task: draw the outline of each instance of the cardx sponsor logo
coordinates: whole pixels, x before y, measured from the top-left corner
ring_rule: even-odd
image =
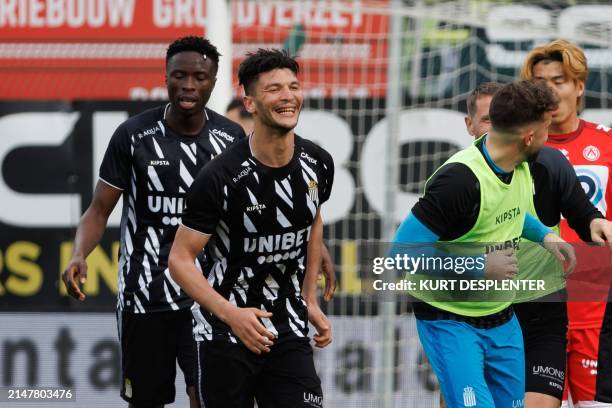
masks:
[[[211,132],[213,134],[216,136],[217,136],[221,137],[230,142],[233,142],[235,138],[231,136],[225,132],[221,130],[217,129],[212,129]]]
[[[300,156],[300,157],[305,159],[309,162],[315,165],[317,165],[317,160],[308,155],[306,152],[302,152]]]

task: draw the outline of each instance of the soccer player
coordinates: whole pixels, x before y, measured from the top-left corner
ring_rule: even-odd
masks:
[[[521,326],[524,340],[526,367],[526,393],[524,406],[528,408],[558,407],[563,395],[566,361],[567,309],[564,302],[565,292],[561,287],[550,286],[545,293],[537,293],[538,299],[517,299],[521,302],[514,305],[514,310]],[[602,214],[591,204],[574,172],[573,168],[561,152],[545,145],[540,151],[535,161],[530,163],[530,169],[534,184],[533,204],[536,216],[547,226],[554,227],[560,223],[560,212],[583,241],[612,241],[612,224],[604,219]],[[488,132],[490,128],[488,117],[491,98],[503,85],[498,83],[482,83],[467,98],[468,114],[466,118],[467,132],[476,137]],[[535,263],[527,264],[519,263],[519,277],[523,279],[533,279],[542,278],[541,273],[553,274],[545,256],[539,256]],[[524,300],[538,300],[538,302],[524,302]],[[558,289],[562,289],[560,293],[552,293]],[[548,283],[553,284],[554,276]],[[540,367],[547,368],[545,373]],[[533,246],[525,249],[531,251]],[[526,253],[527,257],[535,255]]]
[[[608,127],[585,121],[579,118],[588,71],[587,60],[582,50],[575,45],[564,40],[556,40],[536,48],[529,53],[520,73],[521,78],[542,78],[559,98],[559,108],[553,112],[548,145],[560,150],[574,166],[576,172],[593,204],[605,215],[608,220],[612,220],[612,212],[609,208],[612,203],[612,133]],[[600,406],[612,406],[603,402],[612,403],[612,342],[599,340],[609,338],[612,328],[608,325],[602,326],[605,314],[612,315],[611,307],[606,311],[606,302],[568,302],[568,372],[566,376],[570,395],[574,404],[591,407]],[[578,237],[568,227],[564,219],[561,223],[561,235],[569,241],[577,241]],[[598,361],[598,355],[604,357],[606,361]],[[571,297],[572,283],[567,287]]]
[[[324,300],[327,301],[331,300],[336,289],[336,273],[335,266],[327,247],[324,242],[321,248],[321,265],[319,277],[324,277]],[[243,100],[238,98],[232,100],[228,105],[225,116],[237,123],[241,125],[246,134],[250,134],[253,130],[253,117],[251,113],[246,110]]]
[[[191,306],[193,302],[173,280],[168,271],[168,256],[181,215],[186,194],[199,170],[236,140],[246,138],[243,130],[237,124],[205,107],[215,84],[219,58],[218,50],[207,40],[199,37],[184,37],[175,41],[168,47],[166,55],[166,78],[169,100],[167,105],[148,110],[127,120],[117,128],[111,139],[100,168],[99,177],[92,202],[80,221],[76,234],[72,260],[62,276],[70,295],[80,300],[86,299],[79,287],[87,277],[86,256],[96,247],[104,232],[108,217],[122,195],[123,199],[117,315],[122,359],[121,396],[134,407],[157,407],[174,401],[176,365],[177,360],[184,374],[191,405],[195,407],[195,343],[191,334],[192,324]]]
[[[514,243],[522,236],[542,243],[560,259],[575,261],[572,248],[534,218],[527,214],[531,197],[531,179],[526,161],[534,159],[546,139],[552,111],[556,108],[556,99],[544,84],[533,81],[522,81],[503,86],[493,97],[489,114],[492,126],[488,135],[479,139],[473,146],[456,154],[437,170],[427,184],[425,194],[414,207],[397,232],[395,243],[406,243],[444,241],[455,243]],[[519,324],[513,314],[510,301],[460,302],[436,302],[425,299],[414,304],[414,308],[420,340],[438,378],[444,398],[449,406],[474,406],[491,407],[522,406],[524,397],[524,363],[523,340]],[[510,249],[491,252],[486,256],[486,265],[480,276],[496,279],[512,278],[517,272],[517,259]],[[499,217],[511,213],[512,217]]]
[[[467,114],[464,119],[468,133],[473,137],[478,138],[489,131],[491,123],[489,113],[489,107],[494,94],[504,85],[494,82],[486,82],[476,87],[470,94],[467,99]]]
[[[334,164],[328,152],[293,133],[303,102],[302,89],[297,77],[299,67],[297,62],[282,50],[260,50],[246,57],[240,66],[238,75],[245,92],[244,104],[254,118],[254,131],[249,138],[239,142],[205,168],[197,177],[187,199],[186,209],[170,255],[170,272],[177,282],[200,305],[193,308],[198,355],[198,385],[201,406],[225,408],[251,407],[254,396],[260,408],[322,407],[322,388],[314,366],[312,350],[308,337],[308,320],[318,331],[314,338],[316,347],[324,347],[331,342],[331,326],[317,304],[316,285],[322,238],[321,205],[329,198],[333,180]],[[202,246],[213,263],[205,272],[206,277],[194,267],[193,260]]]

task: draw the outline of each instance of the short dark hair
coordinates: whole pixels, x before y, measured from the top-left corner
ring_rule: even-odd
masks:
[[[247,53],[247,57],[240,65],[238,71],[239,84],[243,86],[246,95],[251,95],[251,86],[258,78],[259,74],[271,71],[275,69],[281,69],[285,68],[289,69],[297,76],[299,72],[299,65],[295,58],[290,56],[287,51],[278,49],[260,49],[255,52]]]
[[[491,102],[489,114],[493,130],[515,133],[518,127],[542,120],[544,113],[555,110],[558,104],[557,99],[543,80],[538,80],[533,79],[517,81],[505,85],[495,93]]]
[[[469,95],[467,99],[467,112],[468,116],[473,117],[476,111],[476,104],[479,97],[486,96],[493,96],[497,91],[503,87],[503,84],[495,82],[485,82],[477,86]]]
[[[218,68],[219,58],[221,55],[215,46],[207,39],[197,36],[186,36],[178,39],[169,45],[166,54],[166,65],[171,57],[179,53],[184,52],[191,51],[199,53],[214,61]]]
[[[252,114],[246,110],[242,99],[236,98],[229,103],[226,109],[226,113],[234,109],[239,109],[239,116],[244,119],[253,117],[252,116]]]

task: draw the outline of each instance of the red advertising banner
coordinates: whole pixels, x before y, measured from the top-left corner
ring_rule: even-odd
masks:
[[[3,79],[0,84],[0,98],[13,100],[136,99],[163,99],[165,94],[163,61],[168,44],[177,38],[187,35],[205,35],[208,23],[205,0],[0,0],[0,72]],[[301,44],[299,54],[303,69],[303,79],[307,94],[314,96],[340,96],[369,97],[383,95],[386,78],[386,36],[388,29],[388,16],[383,13],[371,13],[372,5],[386,8],[388,1],[321,0],[317,1],[269,1],[235,0],[230,2],[233,22],[233,64],[235,70],[247,51],[263,47],[280,47],[292,36]]]

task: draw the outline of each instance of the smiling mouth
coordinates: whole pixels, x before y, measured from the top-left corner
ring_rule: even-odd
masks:
[[[294,107],[281,107],[283,108],[276,109],[275,112],[276,112],[282,116],[293,116],[296,112],[296,108]]]

